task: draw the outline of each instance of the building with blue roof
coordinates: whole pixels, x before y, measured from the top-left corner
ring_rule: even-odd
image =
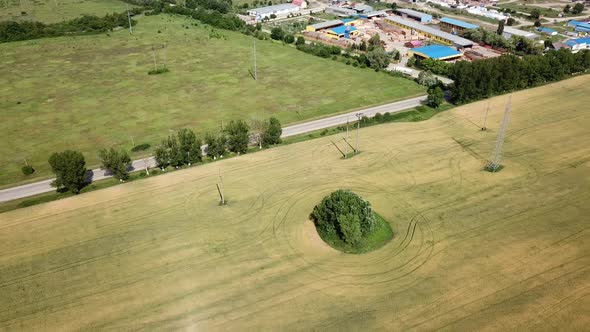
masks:
[[[539,29],[538,27],[538,31],[548,35],[554,36],[552,35],[557,35],[557,31],[549,28],[544,27],[540,27]]]
[[[585,32],[590,33],[590,23],[586,22],[579,21],[575,20],[571,20],[568,22],[568,26],[576,28],[575,29],[575,31],[580,32]]]
[[[565,40],[565,44],[569,46],[571,48],[572,52],[572,53],[576,53],[581,50],[588,49],[590,49],[590,37],[587,37],[583,38],[573,39],[566,41]]]
[[[423,58],[428,58],[440,60],[450,60],[458,58],[462,56],[463,54],[452,47],[440,45],[427,45],[429,46],[420,47],[412,49],[410,52],[415,56]]]
[[[444,17],[439,20],[440,22],[439,26],[441,27],[441,30],[449,32],[453,34],[462,35],[466,30],[477,29],[480,27],[477,25],[446,17]]]

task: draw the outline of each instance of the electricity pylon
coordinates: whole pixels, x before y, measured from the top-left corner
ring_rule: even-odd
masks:
[[[502,150],[505,139],[507,127],[510,119],[510,114],[512,109],[511,104],[511,100],[512,96],[511,95],[505,109],[504,115],[501,126],[499,130],[496,142],[495,148],[489,162],[486,166],[486,170],[492,172],[496,172],[500,169],[501,165],[500,164],[502,156]]]

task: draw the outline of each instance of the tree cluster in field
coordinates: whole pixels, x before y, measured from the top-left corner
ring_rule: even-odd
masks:
[[[131,166],[131,159],[129,155],[126,151],[122,149],[118,150],[112,147],[109,149],[104,148],[100,150],[98,154],[102,164],[102,168],[107,170],[117,179],[121,181],[126,180],[128,177],[129,170]]]
[[[342,51],[340,47],[327,45],[320,43],[315,43],[307,44],[303,43],[301,44],[297,44],[296,47],[299,50],[319,57],[328,58],[333,55],[340,55]]]
[[[571,13],[572,14],[576,15],[581,13],[583,12],[585,8],[584,4],[580,3],[576,3],[572,9],[572,6],[569,4],[565,5],[563,9],[563,12],[567,14]]]
[[[446,62],[441,60],[428,58],[427,59],[413,58],[412,65],[424,71],[430,72],[436,75],[448,76],[453,66],[453,64]]]
[[[376,223],[376,218],[369,202],[365,200],[350,190],[337,190],[324,198],[313,210],[311,216],[319,232],[323,239],[337,238],[352,246],[356,245],[365,237],[373,231]]]
[[[26,165],[21,168],[22,173],[26,176],[33,174],[35,171],[35,170],[32,166],[28,165]]]
[[[152,69],[148,71],[148,75],[156,75],[169,72],[169,69],[165,67],[159,67],[161,68]]]
[[[427,95],[426,104],[434,108],[437,108],[443,103],[444,99],[444,94],[443,90],[440,85],[433,85],[429,87],[427,91]]]
[[[242,31],[247,30],[252,31],[256,30],[256,26],[248,26],[240,19],[236,15],[230,14],[226,14],[213,10],[209,10],[199,7],[195,9],[179,6],[164,6],[153,10],[151,14],[159,14],[160,12],[187,16],[191,17],[211,26],[232,31]]]
[[[49,163],[57,178],[52,182],[52,186],[57,187],[59,190],[64,189],[73,193],[79,193],[80,190],[87,181],[87,172],[85,160],[82,154],[77,151],[68,150],[61,152],[52,154],[49,159]]]
[[[364,40],[360,45],[353,44],[355,45],[350,48],[354,49],[357,48],[361,51],[366,51],[366,53],[361,53],[358,58],[359,63],[363,64],[368,67],[375,69],[377,71],[387,68],[392,59],[392,54],[386,53],[380,38],[379,34],[376,34],[370,38],[367,44]],[[398,51],[395,56],[398,58],[401,56]]]
[[[284,41],[285,43],[290,44],[294,42],[295,42],[295,37],[291,34],[286,32],[280,27],[275,27],[271,29],[271,32],[270,37],[274,40]]]
[[[203,153],[201,149],[202,142],[197,137],[193,131],[189,129],[182,129],[175,135],[171,135],[160,143],[155,150],[155,157],[158,167],[163,169],[169,166],[177,168],[184,165],[190,165],[202,160]],[[218,133],[209,133],[205,134],[204,141],[206,145],[206,155],[212,159],[222,158],[228,152],[243,154],[247,152],[251,137],[251,128],[244,120],[233,120]],[[280,122],[272,116],[268,121],[254,122],[255,131],[253,138],[260,147],[267,147],[281,142],[280,138],[282,131]]]
[[[231,9],[232,4],[231,0],[186,0],[184,5],[188,8],[193,9],[199,8],[198,7],[219,12],[223,14],[228,13]]]
[[[118,13],[108,14],[102,17],[87,15],[67,21],[57,23],[47,24],[40,22],[36,22],[24,21],[20,22],[12,21],[4,21],[0,22],[0,43],[59,36],[99,33],[108,31],[118,27],[127,27],[129,23],[127,13]],[[136,21],[132,19],[130,24],[135,25]],[[138,13],[138,10],[133,10],[133,14]]]
[[[565,49],[547,51],[546,55],[531,55],[520,58],[513,55],[503,55],[499,57],[475,61],[474,62],[460,61],[453,66],[449,76],[455,82],[451,87],[451,94],[454,102],[463,103],[484,98],[503,93],[527,88],[562,79],[568,75],[586,72],[590,69],[590,51],[586,50],[574,54]]]
[[[346,63],[363,68],[367,67],[375,69],[377,71],[387,68],[392,58],[391,54],[386,53],[380,42],[379,35],[375,35],[370,39],[367,45],[364,41],[361,48],[367,51],[360,54],[355,54],[355,56],[351,58],[351,53],[354,48],[351,47],[348,52],[343,53],[341,47],[327,45],[320,43],[305,44],[304,40],[297,40],[296,45],[297,49],[301,51],[321,57],[326,58],[332,57],[334,60],[338,60],[337,56],[342,55],[352,59]]]
[[[192,130],[185,128],[178,130],[177,135],[170,135],[165,139],[156,147],[154,156],[158,167],[163,168],[170,166],[175,167],[179,167],[183,165],[189,165],[201,161],[202,157],[201,142]]]
[[[504,38],[501,34],[503,31],[503,25],[499,25],[498,29],[496,33],[486,30],[482,28],[465,31],[464,37],[479,43],[484,43],[498,49],[503,49],[519,55],[536,54],[541,54],[544,48],[533,41],[521,36],[513,36],[509,39]]]
[[[444,86],[430,71],[426,70],[422,70],[418,76],[416,82],[421,85],[428,87],[426,104],[431,107],[437,108],[443,103],[444,99],[444,94],[443,90]]]

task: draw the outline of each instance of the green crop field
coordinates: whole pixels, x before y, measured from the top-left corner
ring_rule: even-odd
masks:
[[[213,32],[206,26],[185,18],[159,15],[141,17],[133,35],[123,29],[114,33],[89,36],[55,38],[0,44],[0,108],[3,114],[0,130],[2,141],[12,143],[0,145],[0,186],[25,180],[33,180],[50,175],[47,160],[51,153],[69,148],[83,151],[90,166],[98,165],[96,153],[99,148],[116,145],[130,149],[133,142],[156,144],[170,133],[182,127],[190,127],[201,133],[205,130],[217,130],[225,120],[277,116],[283,124],[298,122],[352,109],[404,99],[426,93],[422,87],[411,81],[317,57],[301,52],[292,47],[266,41],[257,41],[258,81],[254,81],[249,72],[253,67],[253,38],[236,33],[219,30]],[[169,73],[151,76],[146,73],[153,68],[152,46],[159,66],[165,65],[170,69]],[[19,172],[25,158],[36,168],[35,178],[27,179]]]
[[[114,12],[119,13],[126,10],[126,3],[116,0],[0,0],[0,21],[7,20],[26,21],[38,21],[46,23],[53,23],[71,19],[85,15],[91,15],[102,16]],[[129,5],[130,9],[133,6]]]
[[[501,172],[492,174],[481,169],[491,153],[508,95],[491,99],[486,131],[479,130],[489,101],[471,104],[443,113],[426,122],[385,124],[359,130],[361,154],[343,161],[330,141],[341,141],[341,134],[293,144],[101,190],[75,197],[0,214],[0,330],[124,330],[293,331],[436,330],[461,331],[484,330],[521,331],[525,330],[582,331],[590,325],[590,275],[589,208],[590,190],[590,115],[586,106],[590,88],[588,75],[514,94]],[[308,217],[314,206],[327,194],[340,188],[350,188],[372,203],[374,210],[391,223],[395,238],[383,247],[366,255],[340,254],[321,241]],[[216,187],[221,170],[228,206],[219,206]]]

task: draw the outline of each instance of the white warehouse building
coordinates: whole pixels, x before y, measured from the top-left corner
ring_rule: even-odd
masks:
[[[273,14],[277,17],[285,17],[291,14],[299,12],[300,7],[289,3],[287,4],[282,4],[264,7],[252,9],[248,11],[248,15],[255,19],[257,21],[261,21],[265,19],[270,18]]]

